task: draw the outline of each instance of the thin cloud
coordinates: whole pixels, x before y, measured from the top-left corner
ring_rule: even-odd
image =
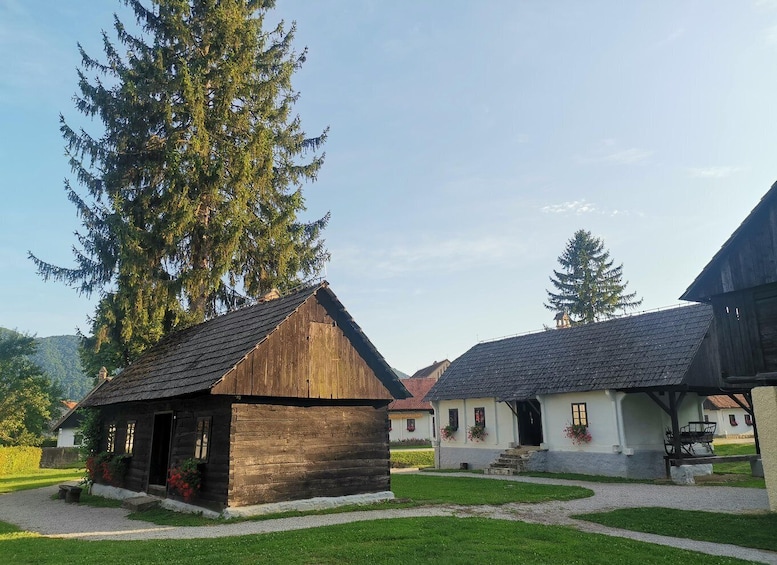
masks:
[[[580,216],[584,214],[593,214],[610,217],[623,216],[629,216],[633,214],[630,210],[616,209],[603,209],[592,203],[586,202],[583,198],[582,200],[568,201],[556,204],[552,204],[544,206],[540,209],[543,213],[563,215],[573,215]]]
[[[722,166],[711,166],[713,167],[693,168],[687,168],[688,175],[693,178],[723,178],[728,177],[742,170],[740,167]]]
[[[624,149],[620,147],[616,140],[612,139],[604,139],[598,143],[596,148],[587,155],[575,155],[574,160],[578,163],[582,164],[605,163],[620,164],[629,165],[643,162],[649,158],[654,152],[634,147]]]
[[[654,47],[659,48],[666,46],[673,43],[682,37],[685,33],[685,29],[681,27],[671,32],[670,34],[656,43]]]
[[[560,214],[571,214],[580,215],[597,211],[595,206],[583,200],[576,200],[574,201],[568,201],[556,204],[547,205],[541,208],[541,211],[545,213]]]

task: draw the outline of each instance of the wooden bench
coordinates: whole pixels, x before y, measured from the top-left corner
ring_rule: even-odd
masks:
[[[749,461],[751,464],[761,458],[761,454],[749,454],[745,455],[716,456],[714,455],[705,456],[691,457],[686,456],[676,457],[672,455],[668,455],[664,456],[666,472],[666,476],[670,478],[670,466],[709,464],[737,462]]]
[[[65,484],[59,484],[59,498],[64,500],[69,503],[80,503],[80,496],[83,488],[77,485]]]

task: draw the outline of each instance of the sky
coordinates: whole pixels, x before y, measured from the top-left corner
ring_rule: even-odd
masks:
[[[584,228],[603,240],[645,310],[677,305],[683,292],[777,178],[777,1],[599,1],[437,0],[433,1],[279,0],[267,21],[297,21],[296,48],[309,48],[308,60],[293,80],[301,98],[295,108],[309,136],[329,127],[325,163],[316,182],[304,186],[308,221],[332,212],[324,237],[332,258],[324,274],[332,289],[390,365],[409,374],[444,357],[453,360],[479,341],[534,331],[553,324],[553,313],[543,307],[557,259],[576,230]],[[71,99],[77,88],[78,42],[94,57],[101,53],[101,29],[112,35],[113,12],[132,20],[122,3],[106,0],[31,3],[21,0],[0,1],[0,325],[42,337],[86,331],[97,297],[80,296],[62,283],[41,281],[27,253],[61,266],[70,266],[79,222],[62,186],[71,177],[58,122],[60,113],[71,123],[82,123]],[[83,122],[88,131],[99,133],[100,123]]]

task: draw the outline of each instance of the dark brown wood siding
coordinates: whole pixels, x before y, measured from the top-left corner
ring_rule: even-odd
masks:
[[[777,372],[777,283],[736,292],[714,296],[712,300],[719,340],[721,370],[725,376],[752,376],[766,372]]]
[[[327,405],[300,406],[286,405],[234,404],[233,410],[231,442],[230,446],[231,482],[228,499],[230,506],[241,506],[320,497],[328,497],[386,491],[390,489],[387,407]]]
[[[131,403],[101,407],[101,416],[103,432],[101,451],[106,448],[105,432],[109,423],[117,424],[116,453],[124,453],[127,421],[136,421],[134,450],[124,487],[134,491],[145,491],[148,485],[152,437],[155,414],[170,412],[174,415],[170,456],[171,465],[194,456],[196,423],[198,417],[210,417],[212,421],[208,460],[202,467],[203,475],[202,488],[194,504],[220,509],[226,505],[229,475],[229,442],[231,423],[231,399],[203,396],[198,398],[184,399],[172,399],[168,401]]]
[[[338,400],[360,399],[377,400],[394,400],[391,395],[333,318],[317,300],[308,300],[294,314],[232,370],[212,390],[213,394],[271,397]]]

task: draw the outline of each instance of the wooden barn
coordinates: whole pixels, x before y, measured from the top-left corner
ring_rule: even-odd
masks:
[[[712,305],[718,332],[722,375],[725,380],[753,381],[755,377],[777,381],[777,182],[706,266],[682,296],[683,300],[708,303]]]
[[[202,482],[193,504],[216,510],[284,501],[386,492],[390,490],[387,405],[393,400],[408,397],[408,392],[328,286],[324,283],[232,312],[165,338],[92,396],[83,405],[99,408],[103,432],[101,450],[130,455],[122,486],[125,490],[171,497],[167,482],[169,470],[188,458],[197,460]]]

